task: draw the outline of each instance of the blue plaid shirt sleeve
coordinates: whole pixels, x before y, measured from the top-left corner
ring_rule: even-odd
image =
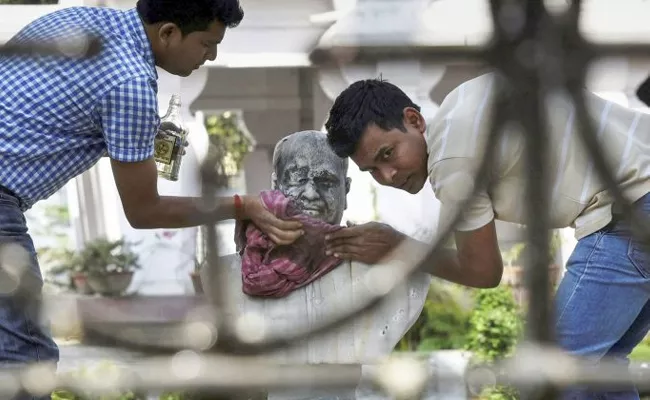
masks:
[[[159,124],[158,108],[156,91],[147,78],[135,78],[124,82],[114,88],[104,96],[100,104],[99,117],[105,140],[109,157],[115,160],[125,162],[137,162],[152,158],[154,151],[154,140]]]

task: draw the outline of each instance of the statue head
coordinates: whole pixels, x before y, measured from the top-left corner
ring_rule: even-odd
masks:
[[[301,131],[282,138],[276,145],[273,156],[272,188],[279,190],[286,196],[292,198],[302,210],[306,214],[332,224],[339,225],[344,211],[347,207],[346,196],[350,188],[351,179],[347,177],[348,163],[347,158],[341,158],[332,151],[327,142],[327,137],[325,133],[318,131]]]

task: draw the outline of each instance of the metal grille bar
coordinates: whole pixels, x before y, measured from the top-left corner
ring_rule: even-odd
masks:
[[[508,121],[517,121],[525,128],[528,178],[529,184],[526,197],[528,208],[528,239],[531,249],[526,266],[526,283],[530,295],[526,339],[513,358],[490,369],[488,376],[498,376],[500,381],[520,387],[527,398],[554,398],[560,388],[577,383],[597,387],[633,382],[642,390],[650,390],[650,376],[634,376],[616,363],[606,360],[598,366],[571,357],[555,349],[548,275],[548,189],[544,161],[548,146],[543,109],[544,97],[553,90],[566,89],[573,99],[582,139],[598,172],[619,204],[624,204],[631,220],[646,241],[650,234],[648,219],[635,211],[618,186],[596,138],[595,130],[588,116],[582,92],[585,73],[590,63],[599,57],[616,55],[643,56],[650,53],[650,46],[634,44],[608,45],[588,43],[579,33],[578,24],[582,2],[573,0],[565,12],[559,14],[547,12],[542,1],[489,0],[495,28],[494,37],[486,47],[448,48],[371,46],[360,48],[342,47],[316,50],[312,56],[315,64],[338,63],[337,53],[361,62],[386,57],[415,56],[421,59],[441,62],[466,59],[486,62],[500,73],[501,79],[492,118],[493,124],[475,187],[479,190],[491,163],[502,126]],[[110,338],[123,347],[143,352],[149,356],[110,377],[103,377],[101,382],[59,377],[46,365],[37,365],[0,377],[0,397],[10,396],[20,389],[43,394],[57,386],[100,393],[118,388],[150,389],[199,389],[223,395],[232,395],[253,389],[285,388],[298,387],[306,381],[317,387],[355,387],[359,378],[346,367],[327,365],[288,365],[280,367],[259,357],[274,350],[289,347],[301,339],[313,337],[343,326],[380,304],[385,295],[433,258],[433,254],[444,245],[440,240],[425,254],[411,255],[409,268],[394,272],[398,279],[385,286],[359,308],[342,315],[333,315],[330,322],[311,330],[299,326],[291,337],[271,337],[255,343],[247,342],[238,335],[233,321],[224,317],[233,306],[225,296],[216,296],[213,306],[217,321],[207,321],[218,334],[214,345],[202,352],[185,348],[169,348],[158,344],[138,345],[123,339]],[[45,46],[41,44],[11,44],[0,46],[0,56],[19,54],[59,54],[86,57],[99,51],[98,43],[91,40],[77,53],[62,52],[60,46]],[[209,280],[216,285],[225,285],[227,281],[219,264],[215,225],[205,226],[210,245],[208,250]],[[400,385],[380,374],[363,376],[397,398],[418,398],[427,380],[414,383],[410,391],[400,391]],[[205,207],[217,207],[211,196],[223,186],[224,176],[204,166],[202,171]],[[455,221],[446,226],[441,237],[448,237],[468,198],[457,208]],[[523,15],[519,28],[513,28],[502,15]],[[400,364],[404,369],[420,367],[418,362],[407,358],[412,364]],[[526,60],[518,57],[523,47],[533,58]],[[462,379],[466,377],[451,374],[437,379]],[[205,166],[214,165],[214,159],[205,161]],[[469,371],[467,378],[471,381],[475,371]],[[93,331],[93,323],[87,322],[86,328]]]

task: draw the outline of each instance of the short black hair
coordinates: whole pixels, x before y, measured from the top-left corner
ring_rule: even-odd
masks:
[[[239,0],[138,0],[136,6],[138,13],[145,23],[149,24],[153,24],[161,22],[170,22],[176,24],[184,35],[197,31],[205,31],[214,20],[218,20],[229,28],[233,28],[239,25],[244,16],[244,12],[240,5]]]
[[[357,81],[341,92],[334,102],[325,125],[328,138],[328,144],[339,157],[349,157],[357,150],[358,144],[365,130],[372,124],[384,130],[398,129],[406,131],[403,121],[403,110],[410,106],[418,111],[422,110],[401,89],[385,80],[378,78]]]

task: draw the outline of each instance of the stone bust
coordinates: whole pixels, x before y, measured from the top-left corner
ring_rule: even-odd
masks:
[[[354,262],[345,262],[319,279],[280,298],[264,298],[248,296],[242,292],[241,261],[238,254],[232,254],[221,258],[222,266],[227,267],[229,284],[220,287],[232,299],[234,319],[251,314],[263,320],[264,331],[267,335],[275,336],[294,331],[298,325],[317,325],[340,313],[348,311],[360,301],[364,301],[372,290],[368,286],[366,276],[368,271],[377,267]],[[422,310],[431,278],[425,274],[416,275],[377,309],[360,317],[355,323],[326,335],[310,339],[291,348],[270,355],[277,362],[351,364],[372,363],[391,352],[397,343],[415,321]],[[295,200],[305,213],[333,224],[340,224],[347,205],[346,198],[352,181],[347,177],[348,161],[340,158],[331,150],[326,141],[326,135],[318,131],[301,131],[284,137],[276,145],[273,156],[273,171],[270,185]],[[269,399],[297,400],[314,399],[357,399],[354,389],[335,394],[306,390],[295,392],[275,392],[267,394]],[[203,277],[206,295],[210,297],[210,288]]]
[[[347,206],[346,196],[350,188],[351,179],[347,177],[348,165],[348,160],[340,158],[329,149],[325,134],[318,131],[301,131],[285,137],[276,144],[273,157],[272,188],[279,190],[298,203],[304,213],[332,224],[337,225],[341,223],[343,213]]]

